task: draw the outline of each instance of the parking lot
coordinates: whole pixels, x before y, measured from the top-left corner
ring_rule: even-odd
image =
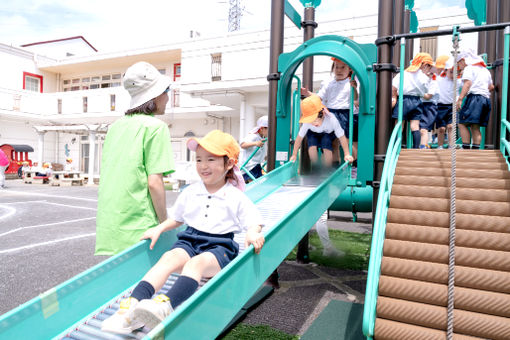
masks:
[[[0,315],[5,313],[100,262],[109,257],[106,256],[94,256],[97,202],[97,186],[52,187],[46,184],[26,184],[19,180],[7,180],[7,189],[0,190],[0,278]],[[167,206],[171,207],[178,194],[167,190]]]

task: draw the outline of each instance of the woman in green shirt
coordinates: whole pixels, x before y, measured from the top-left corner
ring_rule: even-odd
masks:
[[[171,173],[174,169],[174,164],[169,129],[164,122],[153,116],[164,114],[171,82],[169,77],[161,75],[155,67],[145,62],[138,62],[127,70],[123,78],[123,86],[131,96],[130,105],[124,116],[116,121],[110,126],[104,142],[98,198],[96,241],[95,255],[113,255],[137,243],[146,230],[167,219],[165,190],[162,176]]]

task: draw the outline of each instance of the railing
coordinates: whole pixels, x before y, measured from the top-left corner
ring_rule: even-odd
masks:
[[[401,67],[399,89],[398,112],[398,121],[394,128],[389,142],[380,183],[379,193],[374,221],[370,256],[365,299],[363,321],[363,332],[370,340],[374,334],[376,312],[376,307],[378,295],[378,288],[385,235],[386,224],[393,179],[398,158],[402,145],[403,85],[404,75]],[[404,65],[405,43],[405,39],[401,39],[401,48],[400,65]]]
[[[240,167],[240,169],[246,173],[251,179],[252,181],[256,179],[246,167],[246,166],[249,162],[255,155],[259,150],[261,148],[257,146],[250,156],[248,157]],[[264,144],[266,142],[267,138],[266,138],[262,140]]]
[[[504,33],[505,34],[504,41],[504,49],[503,66],[502,87],[501,118],[500,141],[500,150],[505,158],[510,170],[510,162],[509,158],[510,152],[510,144],[507,138],[507,133],[510,132],[510,124],[507,119],[508,99],[508,79],[509,75],[510,33],[510,26],[506,26]]]

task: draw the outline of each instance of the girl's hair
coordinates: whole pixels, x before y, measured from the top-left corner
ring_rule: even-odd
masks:
[[[152,115],[156,110],[157,108],[156,103],[154,99],[152,99],[137,107],[130,109],[125,112],[125,115],[142,114],[148,115]]]
[[[321,119],[322,118],[324,117],[324,109],[321,109],[318,114],[317,118]]]
[[[230,180],[231,179],[236,180],[234,172],[233,167],[230,169],[229,169],[225,176],[226,181]],[[226,156],[223,156],[224,161],[224,165],[227,166],[229,159],[229,157],[225,155]]]
[[[335,65],[335,61],[333,61],[330,72],[330,74],[333,74],[334,73]],[[350,76],[351,78],[353,72],[352,70],[349,66],[349,65],[346,64],[347,68],[348,66],[350,70],[348,75],[350,79]]]

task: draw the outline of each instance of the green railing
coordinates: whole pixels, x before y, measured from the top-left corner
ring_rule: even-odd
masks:
[[[510,30],[510,26],[506,26],[504,33],[505,34],[504,45],[503,70],[502,83],[502,88],[501,117],[500,140],[500,150],[509,165],[510,170],[510,163],[509,159],[510,151],[510,143],[507,139],[507,133],[510,132],[510,124],[507,119],[508,99],[508,85],[509,70]]]
[[[244,171],[251,179],[253,181],[256,179],[246,167],[246,166],[250,160],[254,157],[257,152],[259,151],[260,147],[257,146],[250,156],[246,159],[242,165],[241,164],[240,170]],[[267,140],[267,138],[263,139],[264,144]]]
[[[380,185],[373,230],[367,282],[365,298],[363,321],[363,332],[368,339],[372,339],[374,333],[376,313],[376,307],[378,295],[378,288],[385,235],[386,224],[393,179],[398,158],[402,145],[403,85],[404,75],[401,67],[400,74],[399,94],[398,107],[398,121],[394,128],[388,145]],[[401,48],[400,65],[404,65],[405,44],[405,40],[401,38]]]

